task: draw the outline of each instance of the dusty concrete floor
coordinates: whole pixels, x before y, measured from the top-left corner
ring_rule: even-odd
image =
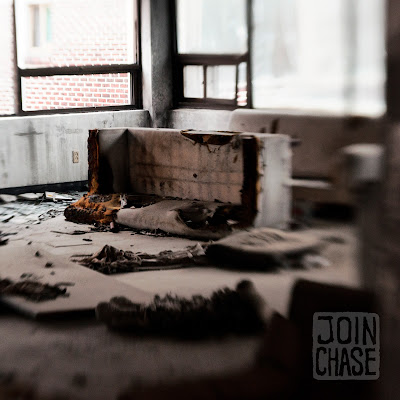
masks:
[[[64,395],[79,399],[112,399],[127,386],[132,383],[138,386],[149,383],[233,371],[250,365],[260,342],[259,337],[237,338],[199,342],[184,342],[151,338],[122,336],[109,330],[93,319],[87,319],[46,322],[36,322],[4,310],[0,314],[0,376],[8,376],[35,385],[40,393]],[[182,295],[202,294],[207,295],[221,286],[233,287],[240,279],[251,279],[260,293],[272,307],[283,314],[287,313],[292,285],[298,277],[355,286],[359,284],[355,265],[356,255],[356,240],[354,228],[351,224],[316,221],[310,231],[321,237],[333,236],[344,241],[327,242],[321,253],[331,262],[331,266],[317,269],[303,270],[282,270],[272,273],[241,270],[230,270],[213,267],[200,267],[163,271],[141,272],[118,275],[114,278],[151,294],[171,292]],[[17,234],[9,237],[9,244],[0,248],[0,260],[7,256],[7,248],[25,247],[30,242],[41,246],[48,252],[66,260],[73,254],[90,254],[98,250],[106,243],[121,249],[154,253],[168,249],[179,250],[194,242],[179,238],[146,236],[125,231],[117,233],[91,232],[81,236],[72,236],[51,231],[70,232],[76,229],[89,231],[89,227],[64,221],[62,215],[34,225],[9,222],[0,225],[0,231]],[[88,243],[84,238],[93,240]]]

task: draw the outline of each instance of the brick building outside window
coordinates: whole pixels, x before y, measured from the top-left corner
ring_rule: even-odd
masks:
[[[137,23],[136,0],[15,0],[15,14],[17,61],[20,71],[26,71],[20,75],[22,112],[30,111],[130,105],[132,97],[132,80],[130,71],[121,72],[121,68],[112,73],[113,66],[134,65],[137,61],[137,42],[136,33]],[[1,61],[0,72],[0,87],[5,89],[0,98],[0,114],[13,114],[15,109],[14,97],[16,81],[19,77],[15,79],[13,35],[5,35],[1,34],[0,49],[3,54],[9,54]],[[13,5],[11,0],[0,0],[0,13],[3,24],[0,29],[4,33],[13,32]],[[69,69],[92,66],[109,66],[107,73],[70,74]],[[48,76],[34,76],[38,70],[39,75],[43,75],[43,69],[55,68]],[[58,76],[55,71],[61,71]]]

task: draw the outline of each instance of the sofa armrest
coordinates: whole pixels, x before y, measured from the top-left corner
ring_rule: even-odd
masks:
[[[367,185],[373,183],[377,183],[381,181],[383,172],[383,165],[384,149],[383,145],[373,144],[354,144],[343,148],[340,152],[341,167],[344,169],[345,178],[346,180],[345,184],[349,190],[357,190],[361,189]]]

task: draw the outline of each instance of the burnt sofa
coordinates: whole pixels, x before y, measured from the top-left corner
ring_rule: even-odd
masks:
[[[290,219],[291,201],[290,189],[291,163],[290,141],[288,136],[254,133],[212,132],[154,128],[117,128],[90,131],[88,143],[89,165],[89,195],[65,210],[67,219],[74,220],[76,212],[87,222],[100,218],[103,223],[113,221],[139,229],[151,229],[155,226],[170,233],[182,234],[196,237],[208,223],[214,234],[203,232],[208,237],[214,238],[223,236],[231,231],[229,224],[241,229],[249,226],[287,228]],[[121,203],[121,193],[130,205]],[[194,215],[196,209],[201,215]],[[227,220],[221,224],[221,218]],[[202,214],[205,219],[200,221]]]

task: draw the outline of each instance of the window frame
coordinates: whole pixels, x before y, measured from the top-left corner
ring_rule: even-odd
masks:
[[[177,25],[177,0],[170,0],[171,6],[171,18],[173,55],[173,79],[174,85],[173,102],[174,108],[193,108],[216,109],[225,109],[230,110],[238,108],[254,108],[254,98],[253,94],[255,90],[253,79],[255,75],[252,68],[254,27],[253,0],[246,0],[247,49],[247,53],[242,55],[238,54],[226,55],[226,62],[221,64],[213,62],[212,59],[217,56],[223,57],[223,55],[209,54],[179,54],[177,43],[178,38]],[[236,104],[226,100],[205,98],[184,98],[184,83],[183,68],[188,65],[202,66],[215,65],[235,65],[235,59],[238,57],[246,57],[245,61],[247,65],[247,105],[243,106]],[[348,77],[354,73],[354,62],[348,62],[346,68],[346,82],[343,86],[342,110],[329,110],[325,107],[306,107],[298,106],[294,107],[288,104],[279,106],[257,105],[257,109],[269,109],[275,112],[279,112],[292,110],[311,115],[315,115],[323,113],[343,115],[361,115],[366,117],[379,118],[387,112],[365,109],[358,109],[355,100],[354,76]],[[354,5],[351,1],[346,8],[346,14],[347,24],[344,29],[347,29],[349,38],[346,43],[349,60],[352,60],[355,56],[354,51],[356,38],[354,28]],[[354,103],[349,106],[344,103],[352,102]],[[237,96],[237,83],[236,81],[236,98]],[[203,87],[207,86],[206,79]]]
[[[15,92],[14,113],[0,115],[1,118],[5,117],[28,116],[54,114],[77,113],[141,109],[142,109],[142,78],[141,55],[141,0],[135,0],[137,16],[137,21],[134,27],[136,35],[136,62],[129,64],[95,65],[55,67],[25,68],[18,67],[18,50],[16,20],[16,7],[15,0],[13,0],[13,25],[14,75]],[[98,74],[112,74],[115,73],[127,73],[131,75],[130,100],[130,104],[124,105],[117,105],[94,107],[82,107],[38,110],[24,111],[22,108],[22,78],[27,77],[38,77],[78,75],[80,76]]]
[[[238,108],[252,108],[251,69],[251,55],[252,37],[251,33],[252,27],[252,0],[246,0],[247,49],[247,52],[240,54],[213,54],[209,53],[191,54],[179,53],[178,49],[176,0],[170,0],[171,29],[173,56],[173,83],[174,88],[173,99],[175,108],[204,108],[232,110]],[[206,68],[209,66],[222,66],[225,65],[236,66],[236,77],[235,86],[236,96],[233,100],[225,99],[207,98],[207,77]],[[204,88],[203,98],[190,98],[184,96],[184,75],[183,71],[185,66],[199,66],[203,68]],[[237,101],[238,85],[238,72],[239,64],[245,62],[246,64],[247,106],[239,106]]]

